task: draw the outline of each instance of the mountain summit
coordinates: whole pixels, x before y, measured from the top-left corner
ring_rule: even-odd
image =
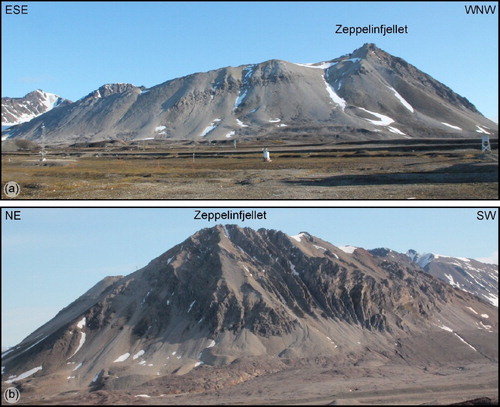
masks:
[[[383,139],[392,138],[474,137],[484,134],[497,135],[498,126],[481,115],[468,100],[407,62],[380,49],[373,44],[366,44],[350,54],[324,62],[304,64],[275,60],[235,67],[228,67],[171,80],[147,89],[128,84],[114,84],[106,85],[68,106],[11,129],[8,136],[36,139],[40,136],[42,123],[46,126],[48,139],[53,143],[87,142],[108,139],[134,140],[151,138],[173,140],[222,140],[256,136],[273,138],[318,135],[347,140]]]
[[[27,122],[57,107],[68,105],[72,102],[54,94],[45,92],[39,89],[25,95],[23,98],[10,98],[8,97],[2,98],[2,126],[10,126],[22,123]]]
[[[218,226],[201,230],[130,275],[106,278],[2,356],[2,380],[10,383],[21,382],[25,386],[55,386],[60,391],[129,388],[164,376],[169,377],[238,366],[245,371],[247,380],[260,365],[271,371],[283,369],[290,364],[318,360],[332,360],[339,365],[347,363],[398,363],[423,366],[433,363],[464,363],[497,360],[496,341],[491,340],[497,331],[497,308],[466,292],[461,291],[427,274],[406,255],[388,251],[371,253],[363,249],[337,247],[305,232],[292,237],[275,230],[241,228],[233,225]]]

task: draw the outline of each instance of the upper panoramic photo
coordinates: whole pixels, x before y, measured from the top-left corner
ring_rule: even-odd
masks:
[[[2,2],[2,199],[133,199],[137,200],[258,199],[272,200],[429,199],[498,199],[498,3],[428,2],[29,2]]]

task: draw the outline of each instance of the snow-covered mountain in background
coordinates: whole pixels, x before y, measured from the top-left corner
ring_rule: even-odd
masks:
[[[411,260],[433,276],[458,288],[471,293],[487,301],[498,307],[498,265],[483,263],[473,259],[458,257],[452,257],[429,253],[421,254],[413,250],[409,250],[406,254]]]
[[[70,101],[55,94],[49,93],[39,89],[24,95],[26,96],[20,98],[2,97],[2,110],[1,114],[2,120],[2,127],[6,126],[10,126],[27,122],[40,115],[60,106],[70,104]]]

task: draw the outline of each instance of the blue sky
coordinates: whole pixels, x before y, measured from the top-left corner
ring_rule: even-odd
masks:
[[[21,209],[21,221],[4,221],[6,208],[2,210],[2,346],[13,346],[106,276],[128,274],[146,265],[153,259],[184,240],[199,229],[214,226],[213,222],[194,220],[195,208],[25,208]],[[228,222],[250,227],[282,230],[291,236],[306,231],[335,245],[352,245],[368,249],[387,247],[403,253],[411,248],[419,251],[459,257],[486,258],[498,253],[498,213],[494,221],[477,221],[475,208],[350,208],[261,208],[269,213],[265,221]]]
[[[463,2],[71,2],[22,2],[28,5],[29,15],[6,15],[2,6],[2,96],[19,97],[38,88],[76,101],[106,83],[123,82],[149,87],[177,77],[227,66],[235,66],[278,59],[302,63],[324,61],[349,53],[367,42],[373,42],[386,51],[403,58],[466,97],[486,116],[498,120],[498,9],[494,15],[466,15]],[[408,25],[409,34],[393,36],[367,35],[351,36],[333,34],[337,24],[356,26],[388,24]],[[482,6],[497,2],[481,2]]]

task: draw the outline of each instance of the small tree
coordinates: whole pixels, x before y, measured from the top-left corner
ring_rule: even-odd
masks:
[[[21,151],[38,151],[41,147],[36,143],[26,139],[16,139],[15,142],[16,147]]]

